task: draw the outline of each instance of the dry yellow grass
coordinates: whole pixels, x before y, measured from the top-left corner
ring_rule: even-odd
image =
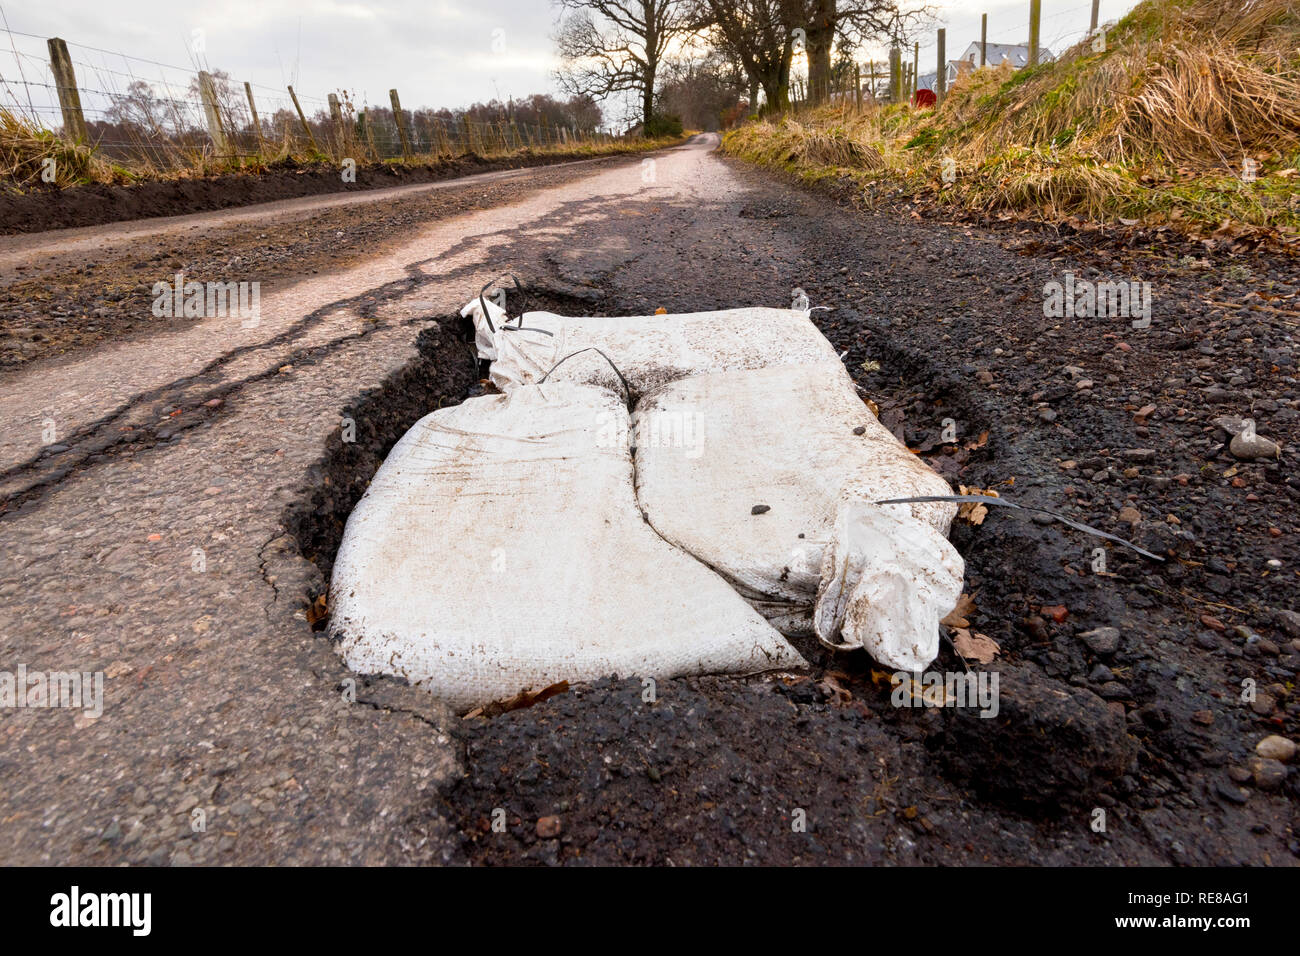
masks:
[[[21,116],[0,106],[0,182],[21,189],[39,185],[51,177],[54,185],[63,186],[85,181],[124,182],[128,179],[121,169],[96,157],[91,149],[64,143],[51,133],[37,127]]]
[[[980,210],[1022,212],[1050,218],[1081,217],[1096,220],[1138,218],[1198,227],[1228,220],[1287,231],[1300,224],[1294,167],[1300,162],[1300,19],[1296,0],[1146,0],[1109,32],[1104,52],[1084,41],[1054,62],[1014,73],[1007,64],[962,75],[937,110],[915,110],[907,105],[868,108],[828,107],[791,119],[754,123],[728,135],[725,149],[756,161],[774,163],[811,178],[845,174],[868,180],[883,174],[900,178],[913,189]],[[957,177],[949,184],[940,176],[945,164]]]

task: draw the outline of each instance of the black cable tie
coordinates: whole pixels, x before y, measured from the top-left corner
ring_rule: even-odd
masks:
[[[630,409],[632,403],[630,386],[621,372],[610,358],[600,348],[592,346],[581,349],[568,355],[556,362],[538,383],[539,386],[544,383],[553,371],[570,358],[588,351],[595,351],[608,363],[615,373],[623,387],[625,392],[625,402]]]

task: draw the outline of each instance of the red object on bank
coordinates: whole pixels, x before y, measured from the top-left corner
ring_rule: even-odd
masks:
[[[914,93],[912,104],[915,107],[920,108],[935,107],[937,100],[936,95],[933,90],[921,88]]]

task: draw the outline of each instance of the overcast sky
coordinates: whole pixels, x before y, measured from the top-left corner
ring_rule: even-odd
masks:
[[[36,59],[45,59],[44,37],[59,36],[72,43],[72,59],[82,61],[77,84],[122,87],[134,76],[181,85],[187,73],[86,49],[91,47],[184,68],[192,64],[191,41],[200,37],[207,65],[259,86],[258,97],[272,101],[292,82],[312,113],[328,93],[342,88],[357,93],[359,102],[386,103],[390,86],[399,89],[404,107],[456,107],[476,101],[556,91],[553,76],[556,64],[551,38],[556,12],[549,0],[213,0],[194,2],[167,0],[45,0],[41,3],[0,0],[9,30],[34,36],[6,38],[24,57],[0,49],[0,77],[13,82],[16,62],[26,62],[29,82]],[[988,12],[990,42],[1025,42],[1029,0],[938,0],[950,59],[979,37],[980,12]],[[1090,0],[1044,0],[1042,37],[1045,45],[1056,50],[1081,36],[1088,26]],[[1135,0],[1101,0],[1101,21],[1119,18]],[[935,69],[934,34],[928,30],[922,40],[921,73]],[[862,50],[862,59],[881,55],[879,50]]]

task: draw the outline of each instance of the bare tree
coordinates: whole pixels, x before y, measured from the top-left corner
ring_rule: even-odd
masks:
[[[563,11],[555,40],[564,65],[557,75],[561,86],[569,94],[603,99],[613,94],[632,92],[640,96],[643,123],[647,129],[654,114],[654,97],[659,69],[672,43],[688,31],[687,0],[555,0]]]
[[[895,0],[793,0],[801,9],[798,16],[806,32],[809,96],[812,103],[823,103],[829,99],[832,83],[832,56],[836,38],[846,45],[855,45],[864,41],[884,39],[901,41],[909,30],[932,18],[933,7],[926,4]]]
[[[738,65],[717,48],[693,45],[680,56],[675,56],[666,63],[662,73],[658,101],[661,110],[681,117],[686,127],[711,131],[725,126],[724,116],[737,114],[745,93],[745,75]]]
[[[794,26],[802,19],[797,0],[696,0],[693,23],[696,28],[709,30],[714,45],[727,57],[741,65],[749,82],[752,105],[755,101],[757,91],[760,87],[765,95],[765,111],[785,109],[789,104],[790,71],[795,49]]]
[[[695,27],[709,30],[716,46],[740,63],[749,79],[752,90],[761,85],[766,99],[765,110],[779,110],[788,106],[791,68],[794,56],[802,48],[808,59],[810,101],[816,103],[828,100],[832,84],[833,51],[837,40],[845,47],[873,39],[901,39],[907,31],[931,17],[933,8],[916,0],[695,0]]]

